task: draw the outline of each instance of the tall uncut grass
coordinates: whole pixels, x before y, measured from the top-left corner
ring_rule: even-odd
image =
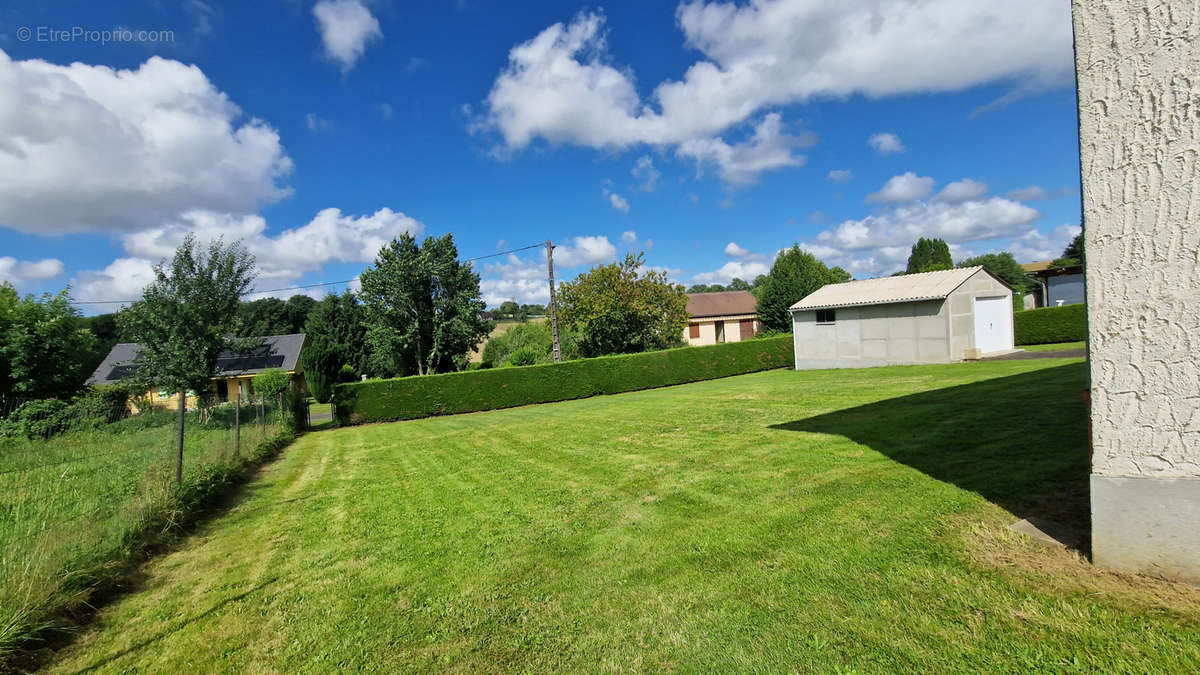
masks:
[[[46,439],[0,438],[0,662],[28,637],[56,624],[63,615],[85,602],[89,593],[123,569],[149,536],[168,530],[180,519],[180,491],[174,481],[176,429],[174,412],[154,411],[88,430],[69,432]],[[210,479],[214,472],[238,467],[254,447],[281,432],[277,406],[265,407],[260,426],[257,406],[243,405],[240,456],[235,453],[234,407],[222,406],[202,423],[194,412],[187,414],[183,485],[185,489]]]

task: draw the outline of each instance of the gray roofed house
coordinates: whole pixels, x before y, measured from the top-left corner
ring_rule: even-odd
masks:
[[[268,369],[279,369],[292,374],[297,386],[303,391],[308,391],[299,360],[300,355],[306,343],[306,337],[303,333],[262,337],[263,345],[247,354],[237,354],[227,351],[221,354],[217,362],[217,371],[213,378],[219,400],[227,400],[231,394],[230,382],[237,382],[233,389],[240,388],[246,398],[250,396],[249,378]],[[128,378],[134,373],[141,348],[137,343],[118,343],[110,352],[85,383],[91,386],[113,384]],[[171,397],[159,395],[164,400]]]

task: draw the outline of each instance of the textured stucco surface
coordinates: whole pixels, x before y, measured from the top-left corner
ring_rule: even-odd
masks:
[[[1200,120],[1200,68],[1194,43],[1200,31],[1200,6],[1193,0],[1150,0],[1144,3],[1073,0],[1079,97],[1081,158],[1092,391],[1093,475],[1118,477],[1200,478]]]

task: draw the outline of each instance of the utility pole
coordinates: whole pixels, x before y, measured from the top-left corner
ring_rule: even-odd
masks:
[[[552,349],[553,359],[556,363],[561,361],[556,301],[556,294],[553,264],[553,245],[549,239],[546,243],[550,297],[550,314],[552,333]]]

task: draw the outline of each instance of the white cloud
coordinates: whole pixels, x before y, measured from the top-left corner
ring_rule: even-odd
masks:
[[[805,156],[793,155],[793,148],[810,146],[816,142],[816,136],[810,132],[797,137],[783,133],[781,117],[778,113],[770,113],[757,125],[751,138],[745,141],[730,145],[720,138],[693,139],[682,142],[677,149],[677,155],[692,158],[696,161],[698,171],[703,164],[710,162],[718,166],[721,179],[727,183],[737,185],[754,183],[761,172],[805,164]]]
[[[1007,248],[1016,257],[1019,262],[1028,262],[1048,260],[1052,260],[1059,257],[1071,240],[1081,232],[1081,228],[1077,226],[1064,224],[1057,227],[1047,236],[1035,229],[1031,229],[1022,235],[1015,238]]]
[[[846,169],[836,169],[829,171],[827,178],[835,183],[844,184],[850,182],[854,177],[853,171]]]
[[[961,180],[949,183],[939,191],[935,198],[939,201],[955,203],[977,199],[985,194],[988,188],[986,184],[969,178],[965,178]]]
[[[523,259],[511,253],[501,262],[485,264],[481,270],[481,291],[488,306],[494,306],[508,300],[513,300],[519,303],[534,303],[545,304],[549,299],[547,269],[544,250],[536,260]],[[592,266],[611,262],[616,258],[617,248],[604,236],[576,236],[571,239],[569,244],[555,246],[554,255],[556,278],[560,281],[570,278],[571,274],[560,274],[560,270],[564,271],[584,266]],[[629,243],[627,235],[637,236],[634,232],[628,231],[622,234],[622,243]],[[647,249],[653,243],[647,241]]]
[[[725,255],[729,257],[738,258],[746,256],[750,254],[750,251],[731,241],[726,246],[724,250]]]
[[[638,189],[647,192],[653,192],[657,187],[657,183],[662,174],[654,166],[652,158],[648,155],[643,155],[637,159],[635,165],[631,171],[631,175],[639,181]]]
[[[8,256],[0,256],[0,282],[9,282],[17,286],[25,281],[49,279],[62,274],[65,266],[61,260],[48,258],[35,261],[27,261]]]
[[[868,138],[868,145],[873,148],[876,152],[882,155],[902,153],[906,151],[906,148],[896,134],[892,133],[877,133]]]
[[[912,244],[920,237],[937,237],[946,240],[953,250],[965,243],[1019,237],[1030,231],[1031,225],[1042,214],[1029,206],[999,197],[955,203],[935,201],[910,203],[892,207],[859,220],[848,220],[818,234],[815,240],[801,245],[828,264],[841,266],[858,278],[888,274],[902,268],[910,252]]]
[[[586,265],[590,266],[610,262],[616,258],[617,248],[610,242],[606,236],[575,236],[568,245],[556,245],[554,253],[556,270],[560,267],[568,268]]]
[[[94,271],[85,271],[79,274],[72,283],[72,295],[80,301],[131,301],[139,299],[143,289],[155,279],[152,261],[140,258],[117,258],[102,270]]]
[[[249,213],[290,193],[277,183],[293,168],[275,129],[258,119],[243,120],[240,109],[210,83],[200,68],[153,56],[134,71],[75,63],[65,67],[37,60],[13,61],[0,50],[0,192],[0,225],[34,234],[57,234],[95,230],[125,232],[159,224],[191,209]]]
[[[751,281],[759,275],[766,274],[770,271],[770,267],[766,262],[756,261],[735,260],[727,262],[715,271],[696,274],[691,279],[691,283],[715,284],[727,284],[734,278],[740,278],[747,281]]]
[[[115,300],[136,299],[146,284],[153,278],[149,271],[159,261],[170,258],[188,233],[194,233],[202,245],[219,237],[228,242],[239,240],[255,258],[259,273],[259,286],[289,283],[307,273],[319,271],[327,262],[369,262],[388,241],[404,232],[419,236],[425,229],[422,223],[402,213],[384,207],[371,215],[357,216],[345,215],[336,207],[321,210],[308,224],[272,235],[266,232],[266,222],[260,215],[239,215],[201,211],[189,212],[170,224],[124,235],[121,240],[127,257],[117,259],[103,270],[90,270],[79,273],[74,282],[75,294],[82,299]]]
[[[621,243],[624,245],[632,245],[637,243],[637,237],[636,232],[632,231],[624,231],[621,236]]]
[[[390,119],[393,115],[394,111],[393,106],[389,103],[384,102],[377,105],[377,109],[379,113],[383,119]]]
[[[626,147],[635,144],[669,145],[710,138],[770,107],[804,102],[816,97],[878,96],[959,90],[988,82],[1036,82],[1048,87],[1070,85],[1072,68],[1070,7],[1065,4],[1033,0],[1014,0],[1008,3],[964,3],[960,0],[873,0],[852,3],[811,0],[759,0],[746,5],[699,1],[679,5],[676,16],[687,47],[700,51],[704,58],[690,66],[681,79],[660,82],[646,101],[639,96],[632,71],[610,64],[601,15],[583,12],[568,24],[556,23],[529,40],[514,46],[486,101],[484,123],[497,131],[509,149],[523,148],[535,139],[600,148]]]
[[[486,264],[481,271],[480,289],[488,306],[497,306],[503,302],[510,300],[523,304],[546,304],[549,300],[548,270],[543,259],[536,261],[523,260],[511,253],[503,262]],[[556,272],[559,266],[556,254]]]
[[[331,125],[329,121],[313,113],[307,113],[305,116],[305,124],[307,129],[311,132],[316,133],[328,130]]]
[[[1073,189],[1065,188],[1053,191],[1049,191],[1038,185],[1032,185],[1027,187],[1011,190],[1006,195],[1011,199],[1025,201],[1037,201],[1055,199],[1075,194]]]
[[[629,212],[630,206],[627,200],[618,194],[611,191],[608,196],[611,206],[615,209],[627,214]]]
[[[313,7],[312,11],[318,27],[326,55],[340,64],[343,73],[348,72],[362,56],[369,42],[383,37],[378,21],[359,0],[319,0]]]
[[[931,194],[935,181],[930,177],[920,177],[912,172],[908,172],[890,178],[880,190],[867,196],[865,201],[870,202],[889,204],[903,203],[925,198]]]

